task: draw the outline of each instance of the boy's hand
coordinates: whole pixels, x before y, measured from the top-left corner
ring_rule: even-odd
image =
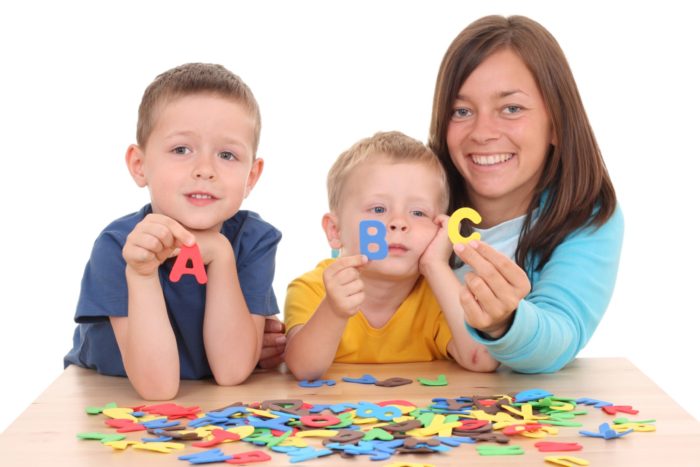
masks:
[[[208,266],[215,260],[219,258],[224,259],[224,258],[228,259],[230,257],[224,253],[233,251],[231,244],[227,238],[218,231],[210,230],[212,231],[196,231],[196,242],[199,248],[203,263]]]
[[[160,264],[175,253],[176,249],[183,245],[190,246],[195,243],[195,237],[180,224],[171,218],[160,214],[149,214],[142,221],[138,223],[129,235],[123,248],[122,253],[128,267],[140,275],[146,276],[155,275]]]
[[[421,256],[419,262],[419,269],[424,276],[433,265],[440,265],[449,266],[449,260],[452,250],[452,246],[447,233],[448,228],[449,216],[443,214],[437,216],[433,221],[439,227],[433,239]]]
[[[465,245],[461,244],[455,245],[454,251],[464,262],[472,267],[473,271],[465,274],[465,284],[462,288],[460,299],[467,323],[472,327],[488,334],[493,338],[498,338],[505,334],[509,327],[519,303],[531,291],[531,285],[526,273],[512,260],[485,243],[477,241],[473,241]]]
[[[323,280],[326,291],[326,295],[325,299],[333,312],[340,317],[347,319],[357,313],[365,298],[364,289],[364,285],[357,268],[367,263],[367,257],[363,255],[353,255],[355,256],[340,257],[324,271]]]

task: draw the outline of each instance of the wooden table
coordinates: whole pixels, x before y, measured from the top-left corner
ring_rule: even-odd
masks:
[[[549,437],[548,441],[577,442],[584,446],[582,451],[570,453],[541,453],[533,446],[537,440],[516,436],[510,442],[524,447],[525,455],[492,457],[478,456],[474,445],[463,445],[446,453],[422,455],[395,455],[387,461],[371,462],[365,455],[354,459],[342,459],[336,455],[304,462],[297,465],[381,466],[396,462],[410,462],[440,466],[475,465],[546,465],[544,457],[550,455],[572,455],[583,458],[598,466],[696,466],[700,465],[700,423],[688,414],[627,360],[618,358],[577,359],[560,373],[545,375],[524,375],[502,370],[494,374],[470,373],[447,361],[411,364],[361,365],[335,364],[326,376],[337,381],[334,387],[302,388],[284,371],[258,371],[245,384],[235,387],[218,387],[210,381],[183,381],[176,402],[186,406],[199,405],[205,412],[241,401],[245,403],[273,399],[299,398],[311,403],[332,403],[405,399],[424,407],[435,397],[484,396],[540,388],[562,397],[588,397],[633,406],[641,412],[631,419],[656,419],[657,432],[632,433],[624,438],[609,440],[579,436],[579,429],[596,431],[599,424],[616,418],[589,407],[588,414],[576,418],[584,424],[583,428],[559,428],[559,436]],[[92,371],[71,366],[0,436],[0,466],[24,465],[32,466],[55,465],[77,466],[130,465],[148,466],[153,465],[186,466],[191,464],[177,459],[177,455],[202,451],[188,445],[185,450],[170,454],[131,450],[115,451],[96,441],[85,441],[75,438],[78,432],[116,432],[105,425],[103,415],[90,416],[85,413],[85,407],[115,401],[121,406],[135,406],[143,404],[125,378],[101,376]],[[435,378],[440,374],[446,374],[449,384],[442,387],[422,386],[416,382],[405,386],[390,388],[341,382],[343,376],[359,377],[367,372],[380,380],[398,376],[414,379],[418,377]],[[239,442],[219,446],[225,453],[236,453],[258,449],[247,443]],[[256,465],[266,466],[291,465],[286,454],[271,453],[273,460]],[[128,439],[140,439],[146,432],[127,433]],[[312,445],[320,446],[319,440],[311,440]]]

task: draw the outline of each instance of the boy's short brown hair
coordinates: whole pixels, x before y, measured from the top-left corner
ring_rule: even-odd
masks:
[[[442,213],[447,210],[448,198],[446,174],[436,155],[425,145],[417,140],[397,131],[379,132],[371,137],[361,139],[338,157],[328,173],[327,184],[329,207],[332,212],[339,208],[343,189],[349,175],[356,166],[367,161],[386,161],[392,163],[423,163],[433,169],[440,179],[442,195],[439,204]]]
[[[146,88],[139,107],[137,127],[137,144],[144,148],[155,125],[160,106],[176,98],[199,93],[213,93],[239,103],[248,109],[255,123],[253,146],[253,155],[256,154],[260,136],[261,120],[258,103],[249,87],[236,75],[221,65],[201,63],[189,63],[171,69],[157,76],[153,82]]]

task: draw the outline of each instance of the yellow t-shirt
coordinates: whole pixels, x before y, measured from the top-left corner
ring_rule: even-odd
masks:
[[[380,329],[372,327],[360,311],[349,319],[333,361],[345,363],[388,363],[429,361],[448,358],[447,345],[452,338],[450,330],[436,299],[424,278],[421,275],[412,291],[387,323]],[[297,278],[289,284],[286,297],[284,317],[287,330],[307,322],[318,307],[325,295],[325,289],[322,277],[324,270],[336,260],[328,259],[319,263],[315,269]]]

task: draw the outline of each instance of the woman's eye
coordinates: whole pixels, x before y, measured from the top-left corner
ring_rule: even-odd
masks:
[[[185,155],[191,153],[190,149],[184,146],[177,146],[179,147],[175,147],[172,152],[179,155]]]
[[[385,208],[380,206],[376,206],[376,207],[371,208],[371,212],[372,212],[376,214],[382,214],[382,213],[386,212],[386,210]]]
[[[458,108],[453,111],[453,118],[460,119],[469,117],[471,115],[471,111],[469,109],[463,108]]]
[[[515,114],[519,113],[523,109],[521,106],[515,105],[509,105],[504,108],[504,112],[508,114]]]
[[[224,151],[219,153],[219,157],[222,159],[227,160],[234,160],[236,159],[236,155],[232,152],[226,151]]]

